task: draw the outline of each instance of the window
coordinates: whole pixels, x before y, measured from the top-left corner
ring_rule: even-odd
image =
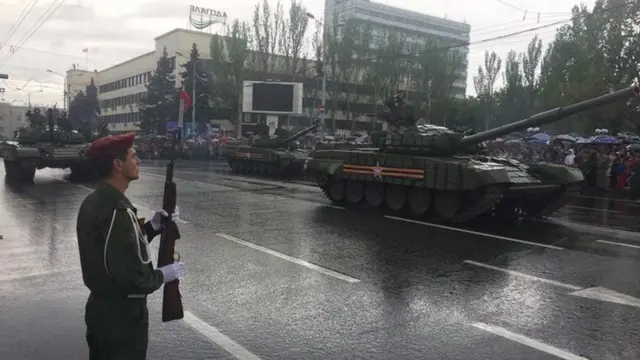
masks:
[[[0,133],[4,133],[4,127],[0,126]]]

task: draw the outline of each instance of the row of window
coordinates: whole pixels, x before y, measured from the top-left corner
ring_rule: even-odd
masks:
[[[105,110],[110,109],[114,110],[120,107],[133,106],[137,106],[142,100],[146,92],[141,92],[134,94],[128,95],[102,100],[100,102],[100,108]]]
[[[458,29],[448,26],[440,25],[435,23],[431,21],[421,21],[407,18],[402,16],[394,15],[372,10],[364,9],[356,9],[357,13],[362,15],[369,16],[373,18],[396,22],[407,25],[411,25],[427,30],[433,30],[453,34],[460,35],[464,36],[469,34],[469,31],[462,31]]]
[[[139,123],[141,120],[141,113],[137,112],[131,112],[127,113],[101,116],[101,118],[111,124],[122,123],[126,124],[133,123]]]
[[[99,93],[101,94],[126,88],[142,84],[146,84],[150,78],[152,71],[148,71],[143,73],[112,82],[102,85],[98,86]]]
[[[105,84],[98,87],[100,95],[105,93],[122,89],[134,86],[148,83],[152,73],[151,70],[143,73]],[[169,58],[169,60],[171,69],[175,69],[176,63],[176,56]]]

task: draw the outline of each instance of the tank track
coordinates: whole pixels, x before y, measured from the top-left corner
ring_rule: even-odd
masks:
[[[572,197],[574,197],[579,194],[580,188],[578,185],[571,185],[566,187],[560,196],[556,199],[552,201],[542,208],[535,212],[534,212],[526,217],[536,218],[547,217],[551,215],[566,205]]]
[[[436,216],[434,217],[426,215],[425,219],[437,222],[446,223],[460,223],[467,222],[489,211],[502,200],[505,190],[504,188],[497,186],[489,186],[484,195],[461,209],[453,218],[440,218]],[[318,184],[326,198],[330,200],[332,204],[339,205],[344,205],[347,200],[337,201],[332,199],[329,193],[329,188],[327,179],[319,179]]]
[[[433,219],[439,222],[458,223],[468,222],[481,215],[490,211],[497,204],[502,200],[505,190],[504,188],[497,186],[489,186],[482,198],[474,202],[467,207],[465,207],[457,214],[452,218],[443,219],[439,218]]]

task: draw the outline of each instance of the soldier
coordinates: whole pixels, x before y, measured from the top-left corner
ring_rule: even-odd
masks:
[[[77,234],[83,278],[90,293],[85,309],[86,336],[90,360],[145,360],[148,343],[148,322],[147,295],[159,289],[163,284],[181,277],[184,272],[184,265],[180,262],[165,266],[154,270],[150,257],[147,238],[152,239],[161,232],[167,213],[162,210],[156,211],[148,223],[138,218],[136,209],[124,194],[131,181],[138,179],[140,162],[133,147],[134,133],[124,135],[104,137],[94,142],[87,151],[87,155],[94,160],[102,180],[93,192],[86,197],[80,208],[77,221]],[[170,220],[177,221],[179,214],[177,207]]]

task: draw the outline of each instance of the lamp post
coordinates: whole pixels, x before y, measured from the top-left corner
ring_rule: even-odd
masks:
[[[316,19],[314,15],[307,11],[306,16],[314,21],[323,27],[322,55],[322,93],[321,102],[323,111],[321,115],[321,118],[323,126],[326,126],[325,122],[326,118],[326,91],[327,93],[326,84],[326,71],[325,69],[327,57],[326,45],[327,41],[326,27],[325,29],[324,23]]]
[[[192,65],[192,84],[191,99],[192,103],[190,108],[192,113],[191,116],[191,130],[194,134],[195,132],[196,102],[196,72],[197,64],[202,61],[206,59],[197,59]],[[180,52],[176,50],[176,54],[190,60],[190,57],[185,56]]]
[[[41,93],[43,92],[42,88],[41,90],[38,90],[29,92],[25,91],[26,92],[28,97],[28,106],[30,110],[31,108],[31,103],[30,98],[31,94],[36,93]],[[16,90],[20,91],[24,91],[22,88],[16,88]]]

